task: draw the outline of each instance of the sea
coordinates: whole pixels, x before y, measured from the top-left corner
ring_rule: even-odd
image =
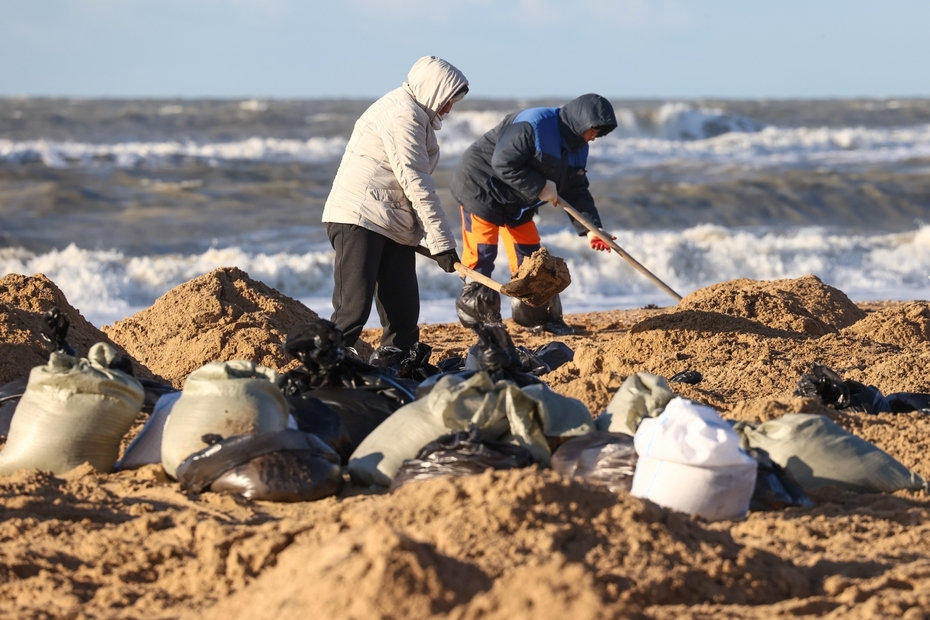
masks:
[[[234,266],[327,317],[332,312],[333,254],[321,222],[322,208],[354,123],[371,100],[124,100],[0,98],[0,274],[45,274],[61,288],[71,304],[96,326],[112,324],[149,306],[170,289],[219,267]],[[604,227],[629,254],[680,295],[736,278],[770,280],[815,275],[857,301],[930,299],[930,99],[782,100],[628,100],[612,99],[621,126],[590,146],[588,175]],[[536,219],[546,248],[567,261],[573,284],[561,295],[565,313],[673,305],[675,300],[614,253],[594,252],[571,228],[564,212],[544,205]],[[526,100],[465,99],[445,119],[438,134],[442,158],[434,175],[448,219],[460,235],[460,210],[448,191],[454,168],[467,147],[511,111],[539,105],[558,106],[566,99]],[[422,323],[455,322],[454,302],[461,280],[418,256]],[[509,272],[503,251],[493,276],[506,282]],[[378,326],[375,311],[368,325]]]

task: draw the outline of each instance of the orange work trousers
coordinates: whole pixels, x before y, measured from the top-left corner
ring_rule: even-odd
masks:
[[[540,248],[540,236],[533,220],[524,224],[512,227],[508,225],[499,226],[489,222],[461,208],[463,245],[462,263],[467,266],[487,276],[491,276],[498,253],[499,238],[503,240],[509,263],[511,274],[515,273],[524,259]]]

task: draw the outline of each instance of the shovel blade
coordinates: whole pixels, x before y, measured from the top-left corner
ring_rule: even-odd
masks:
[[[532,307],[543,307],[556,295],[565,289],[572,281],[565,261],[561,258],[550,255],[545,248],[541,248],[523,261],[517,273],[511,281],[502,286],[501,293],[518,299],[522,302]]]

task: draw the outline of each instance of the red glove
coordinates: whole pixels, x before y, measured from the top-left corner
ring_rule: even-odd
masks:
[[[610,246],[604,241],[593,233],[589,231],[588,234],[589,246],[593,249],[597,251],[605,251],[610,252]],[[610,236],[611,240],[615,240],[617,238],[614,236]]]

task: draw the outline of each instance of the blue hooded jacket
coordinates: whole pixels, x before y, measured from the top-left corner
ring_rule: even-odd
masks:
[[[576,98],[561,108],[531,108],[509,115],[496,127],[484,135],[466,150],[454,174],[451,187],[452,193],[466,211],[497,225],[520,225],[532,219],[541,203],[537,197],[548,179],[555,182],[560,195],[600,227],[600,220],[588,187],[586,171],[588,146],[583,137],[584,131],[597,127],[601,137],[616,128],[617,124],[612,106],[606,99],[592,93]],[[588,233],[584,225],[571,220],[580,235]]]

